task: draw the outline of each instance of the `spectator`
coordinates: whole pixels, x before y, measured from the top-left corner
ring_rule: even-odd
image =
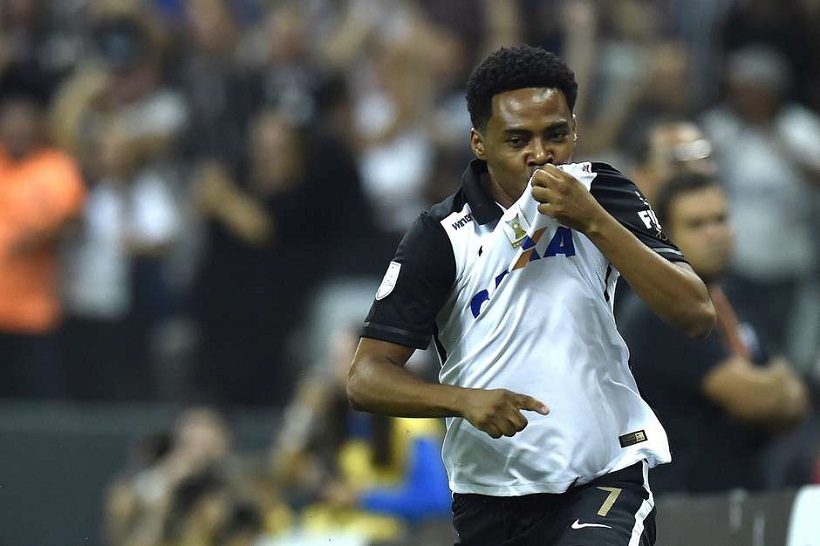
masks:
[[[351,74],[355,100],[353,124],[357,144],[364,191],[374,210],[379,229],[392,233],[396,240],[424,206],[423,200],[424,182],[430,171],[433,154],[433,143],[427,127],[439,89],[436,75],[458,70],[458,41],[432,21],[426,12],[413,2],[401,0],[393,2],[375,2],[361,0],[348,3],[345,11],[321,49],[323,62]]]
[[[60,266],[56,242],[66,226],[79,212],[84,194],[83,182],[77,166],[69,156],[49,145],[45,139],[43,120],[43,102],[36,94],[17,94],[0,98],[0,358],[3,362],[0,378],[0,396],[57,397],[66,395],[54,338],[62,315],[58,289]]]
[[[137,215],[127,221],[121,217],[104,216],[105,206],[117,201],[100,197],[93,203],[98,221],[128,223],[133,247],[128,249],[128,265],[111,283],[120,291],[130,296],[128,310],[128,332],[136,347],[129,355],[130,392],[121,392],[120,397],[145,399],[156,397],[156,386],[151,378],[155,350],[152,340],[172,309],[171,290],[165,272],[181,228],[175,194],[178,184],[175,162],[176,143],[187,119],[186,107],[180,96],[162,81],[162,50],[150,20],[127,3],[96,3],[92,35],[97,54],[84,63],[59,91],[54,108],[55,133],[62,144],[74,153],[92,180],[118,180],[121,187],[140,194],[140,200],[130,204]],[[103,320],[120,319],[110,308],[104,317],[83,307],[77,311],[82,319]],[[107,257],[111,266],[122,257],[122,248],[110,253],[123,240],[107,232],[111,244]],[[100,244],[100,239],[92,237],[85,243]],[[70,282],[83,282],[88,279],[74,277]],[[113,175],[111,161],[119,163]],[[106,188],[99,187],[98,196],[106,193]],[[73,346],[82,348],[87,343],[80,341]]]
[[[55,16],[60,9],[42,0],[4,0],[0,7],[0,76],[4,76],[3,86],[7,88],[21,90],[28,86],[42,87],[47,91],[55,87],[65,72],[76,59],[76,47],[72,48],[71,40],[61,30]],[[10,73],[15,74],[13,78],[5,79]]]
[[[703,127],[717,147],[721,182],[725,185],[731,213],[736,229],[733,284],[736,290],[737,303],[747,309],[752,318],[777,351],[793,354],[790,339],[800,321],[807,321],[807,316],[798,316],[796,302],[811,295],[803,295],[807,283],[816,278],[820,265],[820,248],[815,241],[818,228],[820,165],[820,118],[808,109],[787,100],[790,78],[785,58],[760,45],[737,50],[729,57],[726,69],[728,92],[726,101],[707,112],[703,118]],[[808,312],[815,314],[820,307],[815,303]],[[815,333],[807,331],[806,336],[814,339]]]
[[[718,32],[720,44],[725,52],[730,55],[749,46],[762,44],[782,55],[795,79],[795,86],[790,89],[790,97],[794,97],[805,103],[816,99],[809,92],[815,89],[820,64],[814,55],[806,55],[806,51],[813,51],[816,44],[816,28],[810,14],[812,2],[793,1],[783,2],[776,0],[748,0],[743,2],[735,1],[721,23]]]
[[[579,142],[579,153],[585,157],[596,156],[603,152],[616,155],[624,151],[619,149],[624,144],[623,137],[632,137],[627,131],[627,127],[637,115],[644,111],[648,114],[658,110],[665,110],[675,103],[686,100],[686,95],[679,92],[681,87],[673,87],[675,81],[679,81],[687,67],[685,52],[673,41],[665,41],[661,6],[656,3],[649,3],[636,0],[618,0],[598,5],[596,26],[601,30],[595,38],[595,66],[582,67],[582,75],[588,75],[590,80],[585,90],[579,97],[583,110],[584,139]],[[674,97],[666,97],[655,91],[655,87],[675,89]],[[575,54],[578,58],[591,66],[590,55]],[[672,81],[665,83],[659,78],[651,79],[662,74]],[[565,27],[572,22],[572,18],[566,18]]]
[[[215,164],[201,171],[197,182],[201,212],[207,223],[208,248],[198,275],[194,304],[202,334],[200,382],[208,395],[226,403],[285,405],[294,368],[288,353],[287,342],[295,327],[301,323],[305,304],[321,278],[331,243],[316,233],[333,234],[322,227],[334,219],[334,195],[308,181],[306,158],[300,131],[285,117],[276,110],[265,110],[254,120],[250,129],[247,166],[237,177]]]
[[[729,267],[732,246],[726,198],[715,179],[701,174],[685,173],[671,179],[658,194],[656,211],[668,234],[687,256],[696,272],[707,282],[718,314],[717,331],[704,340],[687,340],[664,324],[636,298],[626,303],[619,323],[622,334],[630,349],[630,362],[641,392],[657,413],[667,431],[673,456],[672,464],[658,468],[653,476],[653,489],[657,492],[683,491],[695,493],[714,492],[740,487],[754,490],[765,487],[762,455],[773,436],[788,430],[806,415],[808,404],[806,388],[783,357],[770,353],[752,324],[742,321],[742,310],[737,315],[720,285],[720,279]]]
[[[185,41],[182,45],[184,54],[177,71],[182,91],[189,109],[190,119],[183,136],[183,152],[195,162],[203,160],[218,160],[224,162],[227,167],[234,168],[244,159],[243,152],[248,123],[258,99],[258,85],[253,85],[247,70],[237,60],[236,51],[240,30],[227,3],[222,0],[196,0],[185,3]]]
[[[158,546],[164,537],[182,535],[189,517],[208,519],[211,524],[219,523],[209,520],[209,510],[200,503],[200,497],[213,492],[219,501],[224,500],[221,494],[227,491],[236,467],[242,463],[233,449],[231,433],[222,415],[210,408],[189,408],[179,416],[170,436],[156,435],[138,443],[132,467],[111,483],[106,500],[106,527],[109,537],[116,546],[145,545]],[[225,516],[224,510],[216,510],[220,518]],[[219,509],[223,508],[220,502],[216,502]],[[196,529],[187,529],[193,534]]]
[[[654,203],[658,192],[669,178],[680,171],[691,171],[714,175],[717,167],[712,156],[712,145],[703,132],[696,124],[682,119],[674,121],[661,121],[648,127],[638,145],[638,149],[631,177],[650,203]]]
[[[632,170],[632,179],[650,204],[654,204],[658,193],[670,178],[682,172],[695,172],[711,175],[715,174],[717,167],[712,155],[712,145],[697,125],[688,121],[661,121],[647,128],[638,144],[635,166]],[[614,307],[616,319],[620,316],[620,309],[624,301],[630,300],[631,288],[625,280],[621,279],[616,288]]]
[[[320,221],[327,236],[327,250],[329,254],[328,275],[344,277],[381,274],[372,257],[382,248],[382,256],[390,257],[394,241],[390,235],[379,229],[376,223],[373,210],[363,191],[355,140],[349,132],[353,122],[353,106],[349,88],[345,79],[339,75],[328,75],[318,86],[315,93],[316,117],[313,123],[307,128],[304,149],[306,156],[306,179],[315,192],[332,194],[333,208],[328,210],[328,217]]]
[[[81,216],[80,229],[66,242],[65,255],[64,294],[68,317],[64,330],[65,352],[71,396],[79,400],[133,400],[150,398],[157,387],[148,362],[149,332],[154,319],[144,316],[153,309],[148,299],[157,293],[145,292],[148,285],[135,279],[139,267],[157,263],[170,249],[180,231],[180,213],[176,200],[162,178],[149,170],[140,170],[126,136],[118,126],[110,125],[101,132],[96,153],[97,175],[90,186],[88,199]]]
[[[221,532],[227,523],[233,500],[227,483],[218,476],[208,472],[204,472],[185,478],[176,486],[172,496],[164,536],[160,543],[178,546],[218,546]]]
[[[228,513],[221,530],[217,543],[221,546],[256,546],[265,528],[262,517],[254,506],[246,504],[236,504]]]
[[[311,46],[317,46],[309,37],[315,32],[311,27],[310,8],[296,3],[281,3],[271,6],[255,33],[251,32],[240,47],[240,55],[244,56],[251,69],[250,85],[256,95],[256,107],[267,105],[278,108],[293,124],[302,125],[310,122],[315,114],[314,90],[324,71],[324,67],[313,58]]]
[[[102,128],[108,123],[119,123],[138,166],[157,168],[172,155],[180,133],[186,124],[187,110],[181,96],[162,82],[162,50],[149,21],[137,14],[126,13],[114,16],[104,13],[92,26],[96,54],[65,83],[55,102],[55,130],[60,142],[68,149],[77,154],[84,166],[93,167],[93,156],[89,153],[98,135],[94,130]]]
[[[332,529],[363,534],[372,540],[398,538],[410,526],[435,518],[447,517],[450,509],[450,497],[445,470],[439,456],[442,432],[441,423],[436,420],[397,419],[362,414],[350,411],[345,391],[348,365],[357,341],[355,330],[338,325],[330,340],[328,369],[315,371],[305,377],[286,413],[285,423],[272,447],[271,458],[274,474],[290,493],[292,502],[303,509],[302,525],[308,532]],[[410,366],[423,375],[418,358]]]
[[[135,542],[134,537],[146,538],[159,536],[158,524],[147,525],[146,522],[155,511],[148,509],[150,502],[145,490],[137,484],[138,477],[149,474],[165,458],[172,448],[172,438],[170,434],[156,433],[140,437],[131,451],[127,466],[122,475],[114,479],[106,491],[103,510],[104,524],[104,536],[107,544],[114,546],[124,546]]]

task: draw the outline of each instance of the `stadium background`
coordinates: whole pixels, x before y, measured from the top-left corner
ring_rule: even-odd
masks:
[[[753,82],[782,86],[784,102],[799,107],[809,127],[802,148],[818,167],[820,114],[820,2],[813,0],[41,0],[0,0],[0,102],[24,94],[42,106],[50,140],[72,156],[82,172],[86,199],[55,245],[61,319],[34,335],[50,352],[42,375],[59,381],[20,380],[4,365],[0,411],[0,544],[43,546],[131,544],[111,538],[112,487],[137,472],[148,438],[171,437],[176,423],[194,407],[216,407],[232,442],[231,455],[266,462],[286,439],[282,427],[295,389],[331,380],[336,338],[348,334],[365,312],[398,238],[422,209],[454,191],[470,151],[463,84],[473,64],[498,46],[526,42],[556,51],[567,59],[580,81],[578,159],[603,159],[629,173],[640,159],[642,138],[653,123],[669,119],[704,120],[724,103],[732,53],[752,51],[738,70]],[[777,248],[761,244],[762,257],[748,256],[749,276],[798,285],[797,302],[783,327],[786,351],[802,374],[816,386],[820,372],[820,214],[817,172],[806,176],[800,214],[784,208],[776,189],[769,197],[778,237],[798,228],[814,235],[812,247],[799,250],[802,269],[777,256]],[[788,506],[796,484],[784,480],[775,500],[726,494],[699,515],[706,530],[708,517],[750,501],[747,513],[766,516],[772,506]],[[698,544],[776,544],[787,514],[773,514],[765,532],[751,515],[726,539],[699,538]],[[280,523],[269,523],[282,538],[301,526],[292,504]],[[393,535],[393,540],[418,543],[416,522]],[[715,158],[734,153],[730,143],[714,139]],[[676,513],[693,508],[686,498],[668,500]],[[4,336],[20,334],[0,316]],[[362,540],[354,534],[340,533],[337,542]],[[422,374],[431,372],[423,354],[417,364]],[[432,532],[447,538],[446,523]]]

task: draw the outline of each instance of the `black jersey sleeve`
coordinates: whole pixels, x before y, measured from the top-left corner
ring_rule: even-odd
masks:
[[[664,257],[671,261],[686,261],[681,250],[669,240],[664,233],[649,203],[634,183],[623,176],[619,171],[604,163],[592,163],[592,169],[597,175],[592,182],[590,190],[592,194],[603,207],[642,242]]]
[[[455,280],[456,269],[453,249],[449,239],[440,223],[430,213],[423,213],[401,241],[364,324],[362,336],[420,349],[426,348],[436,330],[435,318],[447,299]]]

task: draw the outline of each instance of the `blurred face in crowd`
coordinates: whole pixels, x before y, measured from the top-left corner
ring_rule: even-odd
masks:
[[[743,48],[729,55],[724,67],[728,89],[728,101],[734,111],[748,123],[761,125],[771,123],[780,108],[791,81],[791,72],[787,59],[776,51],[766,46],[751,45]]]
[[[190,31],[200,51],[208,53],[228,52],[234,46],[236,34],[236,27],[225,4],[224,0],[188,0],[185,7]]]
[[[769,85],[738,81],[729,83],[729,100],[735,111],[746,120],[751,123],[767,123],[773,119],[779,108],[780,101],[779,92],[773,85]]]
[[[712,146],[701,129],[694,124],[682,122],[660,124],[652,129],[649,136],[649,151],[645,163],[636,167],[633,173],[633,179],[649,201],[653,202],[655,196],[663,183],[677,173],[684,171],[696,172],[710,176],[716,174],[716,165],[712,157]]]
[[[648,75],[650,84],[646,89],[648,97],[674,111],[680,111],[686,108],[689,97],[683,90],[687,89],[689,78],[689,53],[682,43],[672,41],[668,41],[659,44],[652,48]]]
[[[250,142],[251,161],[258,190],[267,193],[273,192],[290,187],[298,183],[301,169],[301,153],[295,127],[284,116],[275,112],[263,112],[254,122],[251,129]]]
[[[129,141],[124,129],[117,124],[111,123],[102,127],[96,138],[94,156],[91,160],[101,175],[106,177],[111,181],[121,182],[132,173],[135,167],[137,158],[134,145]]]
[[[12,99],[0,106],[0,144],[9,156],[16,159],[23,158],[36,148],[41,143],[41,117],[39,109],[35,103],[24,99]]]
[[[554,88],[524,88],[496,94],[492,101],[492,114],[483,130],[473,129],[471,133],[471,145],[477,157],[487,162],[491,180],[493,196],[504,206],[509,206],[519,198],[525,189],[533,172],[539,167],[548,164],[563,164],[571,160],[575,141],[575,119],[562,92]]]
[[[732,234],[728,221],[727,201],[723,191],[718,185],[681,193],[670,204],[668,218],[665,223],[666,230],[670,237],[680,248],[698,274],[705,279],[711,279],[721,275],[728,267],[731,259],[732,245]]]
[[[184,453],[193,466],[204,466],[225,456],[230,448],[230,435],[226,426],[219,414],[207,409],[202,408],[190,410],[181,416],[175,435],[175,447],[180,453]]]
[[[198,528],[214,535],[225,521],[227,517],[231,499],[226,491],[222,490],[212,491],[203,496],[196,505],[193,510],[191,516]]]
[[[286,64],[299,62],[305,54],[304,42],[305,22],[302,12],[295,6],[285,6],[271,11],[267,23],[268,35],[270,39],[268,58],[272,64]]]
[[[611,25],[616,35],[622,38],[639,42],[652,39],[659,34],[662,15],[655,2],[647,0],[616,0],[613,2],[604,4]]]

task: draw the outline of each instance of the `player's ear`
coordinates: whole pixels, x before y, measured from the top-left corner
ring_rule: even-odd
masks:
[[[573,142],[576,142],[578,137],[577,128],[577,118],[575,113],[573,113],[572,116],[572,134]]]
[[[470,142],[471,148],[474,154],[478,159],[486,161],[486,156],[484,146],[483,137],[480,132],[476,129],[472,127],[470,135]]]

